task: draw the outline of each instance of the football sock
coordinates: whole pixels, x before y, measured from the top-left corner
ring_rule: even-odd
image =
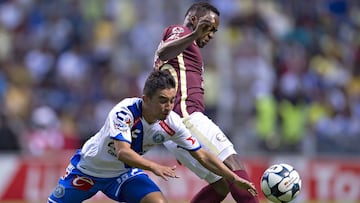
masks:
[[[211,185],[208,185],[203,188],[195,195],[191,201],[191,203],[219,203],[225,199],[226,198],[226,194],[225,196],[218,193]]]
[[[240,189],[235,185],[231,182],[228,182],[229,188],[230,188],[230,192],[234,200],[238,203],[259,203],[259,202],[258,198],[253,196],[246,190]],[[251,181],[246,171],[244,170],[238,170],[236,171],[232,171],[240,177],[249,181]]]

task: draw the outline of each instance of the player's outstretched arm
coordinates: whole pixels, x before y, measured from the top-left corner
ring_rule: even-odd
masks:
[[[131,149],[130,144],[126,142],[120,141],[114,141],[117,158],[121,161],[129,165],[134,167],[139,168],[150,171],[156,175],[161,177],[165,180],[168,180],[168,177],[175,178],[179,178],[176,174],[176,166],[171,166],[171,167],[158,164],[141,156]]]
[[[191,155],[196,159],[205,167],[214,173],[221,176],[227,180],[234,182],[239,188],[244,189],[251,193],[253,196],[257,196],[257,192],[255,187],[254,184],[246,180],[241,178],[234,173],[217,158],[217,157],[210,153],[205,150],[205,149],[202,148],[196,151],[190,151]]]

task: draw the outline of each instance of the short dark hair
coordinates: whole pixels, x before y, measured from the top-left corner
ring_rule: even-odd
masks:
[[[168,70],[154,70],[148,77],[145,83],[143,90],[143,94],[149,97],[150,98],[152,98],[158,90],[168,89],[171,88],[175,88],[175,84],[176,85],[174,77],[172,76]]]
[[[208,11],[212,11],[213,12],[219,16],[220,16],[220,13],[216,7],[207,2],[198,2],[193,4],[192,4],[187,11],[185,15],[185,18],[190,12],[194,11],[195,12],[197,17],[200,17],[205,15]]]

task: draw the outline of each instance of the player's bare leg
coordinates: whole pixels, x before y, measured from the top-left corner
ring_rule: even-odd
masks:
[[[243,190],[239,189],[232,184],[227,182],[223,178],[216,182],[206,186],[199,191],[192,200],[191,203],[219,203],[223,201],[226,197],[229,192],[230,192],[234,200],[239,203],[257,203],[259,202],[257,198],[252,196],[248,191]],[[239,155],[235,154],[229,156],[229,157],[225,159],[224,164],[240,177],[245,179],[251,181],[246,171],[245,170]]]
[[[204,187],[192,198],[191,203],[219,203],[223,201],[226,197],[230,190],[229,191],[228,183],[223,179],[221,179],[211,184]]]
[[[152,192],[148,194],[139,202],[142,203],[167,203],[167,201],[161,192]]]
[[[242,163],[240,156],[238,154],[234,154],[232,155],[231,155],[225,159],[224,164],[240,177],[247,180],[251,182],[249,176],[245,170],[244,166]],[[232,183],[228,183],[231,195],[236,202],[247,203],[257,203],[259,202],[258,198],[253,196],[247,191],[239,189],[234,185]]]

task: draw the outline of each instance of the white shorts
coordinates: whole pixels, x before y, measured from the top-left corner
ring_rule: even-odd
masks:
[[[183,122],[186,126],[191,132],[200,142],[203,148],[204,148],[218,157],[222,161],[223,161],[232,154],[236,154],[236,152],[233,145],[230,141],[216,124],[201,112],[196,112],[185,118],[183,118]],[[222,178],[221,177],[211,172],[200,164],[197,160],[192,157],[190,153],[183,149],[178,147],[175,143],[171,141],[164,142],[164,144],[167,149],[174,154],[177,159],[184,165],[192,171],[199,177],[205,180],[209,183],[213,183]]]

